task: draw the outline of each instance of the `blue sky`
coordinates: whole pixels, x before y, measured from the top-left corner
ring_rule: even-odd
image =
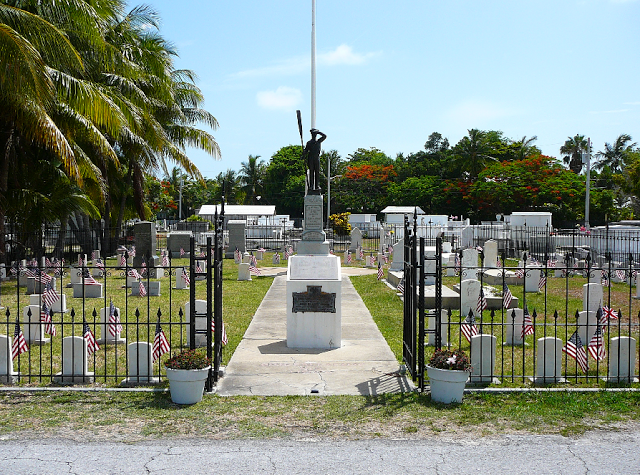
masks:
[[[467,134],[467,129],[500,130],[512,140],[537,135],[536,145],[546,154],[559,157],[559,148],[568,137],[580,133],[592,139],[594,151],[602,150],[605,142],[612,142],[624,132],[640,142],[639,34],[640,0],[446,0],[317,0],[317,128],[327,134],[323,150],[336,150],[343,158],[360,148],[376,147],[392,157],[422,150],[428,135],[437,130],[453,144]],[[161,15],[161,34],[178,47],[177,67],[196,71],[208,110],[218,119],[220,128],[213,133],[222,149],[220,161],[196,150],[188,154],[207,178],[229,169],[238,170],[249,155],[259,155],[266,161],[282,146],[300,143],[295,110],[301,109],[306,141],[309,137],[311,84],[310,76],[311,0],[185,0],[146,0]]]

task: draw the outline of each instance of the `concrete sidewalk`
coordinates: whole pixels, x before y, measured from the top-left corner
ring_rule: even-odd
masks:
[[[399,374],[399,364],[348,277],[343,272],[342,289],[342,347],[330,350],[312,349],[291,349],[286,346],[286,275],[277,276],[258,309],[243,338],[233,355],[218,386],[217,394],[224,396],[241,395],[370,395],[413,390],[413,384],[406,376]]]

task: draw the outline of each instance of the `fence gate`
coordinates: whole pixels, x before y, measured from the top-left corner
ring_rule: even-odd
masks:
[[[404,273],[402,278],[404,281],[404,295],[403,300],[404,304],[403,317],[403,360],[407,370],[414,381],[417,376],[417,324],[416,273],[417,269],[416,252],[416,215],[414,212],[414,217],[413,228],[411,228],[407,214],[405,215],[404,222]]]
[[[212,366],[205,384],[205,391],[210,392],[219,380],[219,374],[222,357],[222,295],[223,243],[224,203],[222,203],[220,216],[216,211],[214,219],[214,232],[213,243],[211,237],[206,238],[206,249],[203,255],[196,256],[195,249],[195,237],[190,238],[190,310],[191,314],[189,319],[190,345],[191,350],[196,347],[196,334],[205,334],[207,343],[207,355],[212,361]],[[206,314],[197,313],[196,300],[196,285],[197,277],[205,277],[206,287]],[[204,317],[205,328],[197,328],[196,323],[196,317]],[[202,268],[202,262],[206,262],[206,269]]]

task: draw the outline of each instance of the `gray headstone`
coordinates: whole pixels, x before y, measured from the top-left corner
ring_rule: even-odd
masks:
[[[351,234],[351,242],[349,247],[349,251],[351,252],[355,252],[358,248],[362,246],[362,233],[360,229],[356,227],[352,229]]]
[[[172,258],[180,258],[180,249],[183,249],[185,253],[189,253],[190,247],[190,240],[192,235],[191,231],[175,231],[167,234],[167,248]]]
[[[237,248],[243,254],[246,250],[246,237],[245,233],[246,223],[244,220],[231,220],[227,222],[227,227],[229,235],[229,243],[225,253],[225,258],[234,258],[234,253]]]
[[[489,268],[497,268],[498,252],[498,245],[497,241],[491,240],[487,240],[484,245],[484,267]]]
[[[156,253],[156,245],[157,243],[155,223],[147,221],[141,221],[134,224],[134,231],[136,246],[136,254],[133,261],[133,266],[140,269],[143,259],[150,255],[152,259],[157,258]],[[155,260],[152,262],[147,262],[147,267],[155,267]]]
[[[537,342],[537,356],[536,375],[535,382],[540,383],[550,383],[562,381],[562,348],[563,344],[561,339],[553,337],[547,337],[545,338],[539,338]]]

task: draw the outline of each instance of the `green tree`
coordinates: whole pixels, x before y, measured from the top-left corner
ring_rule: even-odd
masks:
[[[568,166],[570,170],[577,174],[581,172],[583,166],[582,161],[582,154],[586,152],[588,147],[588,143],[584,136],[578,134],[573,137],[569,137],[561,147],[560,150],[564,163]]]
[[[287,214],[297,217],[302,217],[305,189],[306,165],[302,156],[302,147],[297,145],[290,145],[281,148],[272,156],[265,170],[264,187],[264,198],[266,203],[276,205],[276,209],[279,214]]]
[[[259,161],[260,156],[249,155],[248,160],[241,163],[241,168],[239,174],[239,179],[245,194],[244,204],[259,204],[258,196],[261,196],[263,188],[265,170],[265,166],[262,160]]]
[[[613,144],[605,143],[603,151],[599,151],[596,155],[600,160],[593,165],[596,170],[602,170],[604,166],[608,166],[613,174],[620,173],[624,167],[627,161],[627,157],[637,144],[635,143],[630,143],[632,139],[630,135],[626,134],[621,134]]]
[[[475,180],[479,174],[488,164],[497,160],[495,157],[495,146],[500,143],[500,137],[497,132],[491,132],[481,131],[477,129],[470,129],[467,136],[463,137],[453,148],[454,158],[454,162],[463,172],[465,177],[471,181]]]

